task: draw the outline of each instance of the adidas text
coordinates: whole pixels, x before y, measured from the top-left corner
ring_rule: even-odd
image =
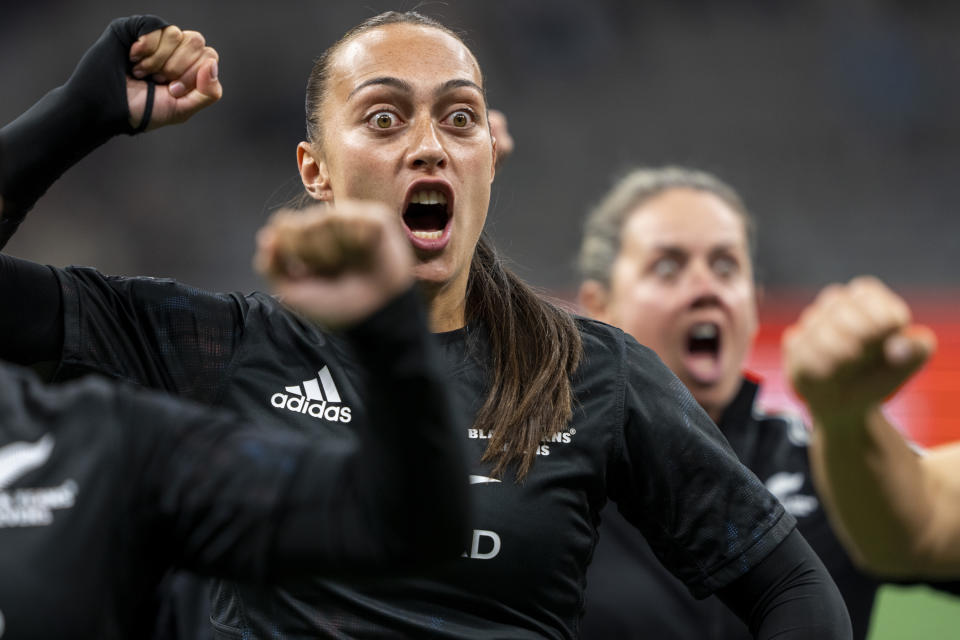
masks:
[[[271,398],[271,405],[276,408],[281,408],[331,422],[349,423],[352,418],[351,407],[341,406],[341,396],[333,379],[328,367],[325,366],[317,372],[317,377],[303,381],[300,385],[286,386],[284,392],[275,393]]]
[[[277,408],[283,408],[297,413],[306,414],[316,418],[332,422],[350,423],[352,417],[351,407],[328,405],[326,401],[316,402],[310,402],[302,396],[290,396],[284,393],[275,393],[271,398],[271,405]]]

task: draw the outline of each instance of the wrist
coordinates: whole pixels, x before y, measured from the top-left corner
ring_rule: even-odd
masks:
[[[814,427],[820,437],[834,443],[850,444],[860,446],[870,439],[870,427],[882,418],[882,407],[878,404],[852,407],[834,408],[830,410],[825,410],[821,408],[809,407]]]

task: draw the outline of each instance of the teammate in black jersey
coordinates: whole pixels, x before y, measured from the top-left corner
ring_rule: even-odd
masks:
[[[216,636],[233,637],[571,638],[579,634],[584,576],[596,539],[597,516],[607,498],[614,499],[655,549],[662,562],[697,595],[716,593],[747,620],[757,638],[849,638],[849,619],[829,575],[795,529],[795,521],[738,461],[719,432],[674,375],[646,348],[606,324],[576,319],[540,300],[505,269],[482,234],[494,174],[495,141],[490,136],[481,73],[472,53],[453,32],[414,13],[378,15],[350,32],[318,61],[308,85],[308,141],[297,152],[300,172],[310,198],[327,203],[334,214],[311,210],[298,219],[281,216],[261,239],[262,265],[282,276],[310,273],[300,260],[274,260],[268,256],[291,243],[305,242],[310,261],[321,265],[334,248],[313,233],[329,214],[340,217],[346,200],[383,201],[402,224],[416,257],[412,272],[429,304],[430,324],[441,342],[447,381],[462,414],[475,508],[470,539],[458,560],[433,571],[377,580],[359,578],[289,580],[276,587],[221,581],[212,608]],[[3,298],[40,300],[40,307],[63,323],[47,334],[27,319],[2,312],[7,337],[18,342],[21,360],[59,360],[59,377],[94,370],[231,408],[256,421],[284,423],[335,443],[369,420],[374,407],[356,392],[359,385],[357,353],[336,335],[293,314],[276,299],[261,294],[209,294],[166,280],[105,277],[92,269],[46,269],[4,256],[0,267],[13,274],[0,280]],[[43,121],[28,117],[0,131],[0,142],[30,139],[48,154],[71,144],[71,136],[47,137]],[[18,165],[4,170],[2,194],[13,178],[42,190],[55,177],[48,167]],[[395,401],[387,409],[409,420],[424,408],[418,403]],[[126,116],[100,132],[104,139],[126,127]],[[374,258],[343,258],[365,269]],[[33,202],[18,200],[18,218]],[[44,111],[44,117],[59,120],[57,108]]]
[[[677,167],[635,170],[620,180],[588,217],[579,262],[585,279],[580,290],[580,303],[589,315],[620,327],[659,354],[718,425],[741,460],[756,474],[798,520],[798,528],[826,565],[845,599],[856,638],[865,638],[879,580],[857,570],[832,531],[813,486],[807,452],[808,432],[799,416],[766,413],[754,404],[759,384],[742,373],[758,324],[752,260],[754,236],[752,219],[735,190],[710,174]],[[676,579],[661,568],[647,545],[612,504],[603,511],[600,541],[588,574],[587,605],[583,628],[584,638],[671,638],[693,640],[749,638],[748,629],[714,598],[696,602]]]
[[[81,382],[47,389],[29,372],[0,363],[0,638],[15,640],[35,638],[135,638],[151,628],[154,588],[170,566],[257,583],[309,572],[331,575],[373,575],[456,556],[461,547],[467,515],[462,446],[446,403],[434,349],[417,296],[407,293],[349,331],[350,341],[366,366],[371,397],[418,402],[424,409],[416,420],[400,419],[390,410],[381,411],[354,439],[337,442],[310,440],[296,430],[243,427],[234,415],[90,376]],[[419,519],[408,518],[410,510],[420,511]]]

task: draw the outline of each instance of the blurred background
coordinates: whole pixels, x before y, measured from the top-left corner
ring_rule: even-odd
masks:
[[[620,174],[637,165],[685,164],[714,172],[738,188],[759,222],[758,270],[765,290],[762,333],[751,363],[768,381],[765,402],[774,407],[795,404],[778,374],[779,333],[822,284],[872,272],[893,284],[940,334],[941,350],[926,372],[897,397],[890,409],[923,445],[960,437],[960,416],[953,401],[960,383],[960,3],[921,0],[681,0],[645,3],[610,0],[502,0],[426,2],[156,1],[5,0],[0,11],[0,122],[7,122],[68,76],[82,53],[114,16],[154,12],[183,27],[201,30],[220,53],[224,100],[182,126],[113,141],[84,160],[49,192],[7,248],[13,254],[56,265],[91,264],[108,273],[168,276],[214,290],[249,290],[262,286],[250,269],[254,233],[271,210],[301,193],[294,148],[303,137],[303,88],[314,58],[354,23],[386,9],[418,9],[464,31],[485,72],[489,103],[505,112],[518,148],[497,176],[488,230],[522,276],[556,296],[572,300],[577,283],[574,266],[583,216]],[[910,634],[879,637],[949,637],[911,627]],[[940,612],[921,621],[947,625]]]

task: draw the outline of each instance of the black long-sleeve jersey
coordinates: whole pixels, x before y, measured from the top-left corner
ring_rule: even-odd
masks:
[[[601,536],[587,576],[587,604],[581,635],[586,640],[603,640],[610,638],[637,640],[654,637],[665,640],[743,640],[752,637],[744,623],[716,598],[697,600],[690,596],[683,584],[663,569],[648,545],[612,504],[602,511]],[[809,432],[801,418],[794,414],[764,412],[755,405],[760,383],[746,377],[737,395],[721,416],[718,426],[742,462],[756,474],[797,520],[797,527],[829,571],[843,597],[850,616],[854,639],[867,638],[877,591],[882,584],[923,584],[951,594],[960,593],[960,582],[950,581],[884,579],[858,569],[837,537],[821,504],[812,480],[808,454]]]
[[[588,640],[656,638],[666,640],[741,640],[751,637],[745,624],[716,598],[694,600],[683,585],[661,567],[650,548],[612,504],[602,511],[601,537],[587,576],[587,608],[583,623],[583,637]],[[753,381],[745,379],[739,393],[721,417],[718,425],[743,463],[750,468],[797,519],[798,528],[827,567],[843,596],[850,615],[855,639],[866,638],[879,580],[857,569],[834,534],[813,486],[807,453],[808,434],[804,423],[796,416],[762,413],[753,405],[759,386]]]
[[[461,434],[468,451],[473,497],[472,534],[459,560],[430,574],[385,579],[293,579],[273,588],[225,581],[214,596],[213,618],[219,637],[339,637],[577,637],[586,570],[594,546],[598,514],[608,497],[614,500],[657,551],[659,559],[697,595],[706,595],[735,581],[774,549],[794,527],[794,520],[738,461],[719,432],[682,385],[654,354],[614,328],[580,319],[585,355],[573,382],[578,404],[569,427],[539,446],[537,462],[523,484],[491,477],[489,464],[480,461],[490,435],[464,425]],[[62,297],[63,345],[58,375],[70,377],[94,371],[233,409],[256,423],[282,425],[337,443],[366,421],[372,407],[357,391],[362,370],[352,345],[305,322],[267,295],[206,294],[169,280],[106,277],[91,269],[46,270],[57,279]],[[465,425],[471,424],[487,386],[484,331],[467,329],[440,335],[444,377]],[[400,416],[416,415],[429,407],[398,397],[386,410]]]
[[[384,573],[442,557],[455,557],[463,543],[467,487],[459,430],[454,431],[432,350],[419,301],[410,292],[353,330],[360,360],[378,367],[364,375],[364,389],[391,388],[377,397],[389,400],[394,391],[425,407],[421,418],[401,420],[391,411],[378,411],[369,429],[359,426],[339,439],[311,440],[298,430],[244,426],[235,415],[93,376],[73,383],[46,388],[28,371],[0,364],[0,638],[14,640],[37,638],[141,638],[151,627],[154,588],[171,566],[255,584],[293,574],[315,572],[327,575]],[[382,358],[384,350],[392,350],[396,358]]]

